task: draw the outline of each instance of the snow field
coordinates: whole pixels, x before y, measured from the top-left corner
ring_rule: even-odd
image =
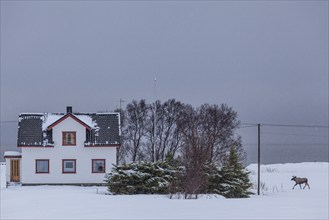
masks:
[[[328,219],[328,163],[319,163],[278,164],[266,165],[261,165],[261,181],[264,186],[260,196],[255,195],[248,199],[226,199],[220,196],[208,195],[202,195],[198,200],[169,199],[167,195],[106,195],[106,187],[51,186],[14,186],[1,190],[1,219]],[[292,190],[294,182],[290,180],[293,175],[308,178],[311,189],[300,190],[299,185]],[[253,164],[246,168],[251,172],[252,183],[257,181],[257,165]],[[256,187],[252,190],[256,192]]]

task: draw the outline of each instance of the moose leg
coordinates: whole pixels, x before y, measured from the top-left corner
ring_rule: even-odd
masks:
[[[304,187],[304,189],[307,185],[310,190],[310,187],[308,183],[306,182]]]
[[[299,184],[300,188],[301,189],[302,189],[301,184]]]
[[[294,187],[298,184],[296,183],[293,187],[292,189],[294,189]]]

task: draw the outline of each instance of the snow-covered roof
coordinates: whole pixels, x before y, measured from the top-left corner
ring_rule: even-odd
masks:
[[[42,129],[43,131],[47,130],[48,127],[53,124],[57,121],[66,116],[62,114],[50,113],[45,113],[43,117],[42,118],[43,122],[42,125]],[[91,128],[93,128],[97,127],[97,124],[90,115],[86,114],[82,115],[83,114],[70,114],[72,115],[78,119]]]
[[[18,146],[53,146],[54,144],[52,138],[51,129],[67,117],[71,117],[87,128],[91,132],[89,137],[84,144],[87,146],[112,145],[118,145],[120,142],[120,113],[42,113],[35,113],[31,114],[25,113],[19,115],[18,140]]]
[[[75,116],[80,120],[86,124],[90,127],[92,128],[96,128],[97,126],[97,124],[95,120],[93,120],[93,118],[89,115],[73,115]]]
[[[21,152],[13,151],[5,151],[4,154],[5,157],[14,156],[21,156]]]
[[[44,131],[52,124],[57,121],[64,116],[62,115],[50,113],[45,113],[43,117],[42,118],[43,123],[42,124],[42,130]]]

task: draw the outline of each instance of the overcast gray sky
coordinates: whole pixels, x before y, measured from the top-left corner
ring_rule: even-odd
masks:
[[[163,1],[159,2],[141,1],[95,1],[1,1],[1,121],[17,120],[18,114],[22,112],[64,112],[67,105],[72,105],[75,111],[88,112],[112,110],[119,106],[119,98],[124,99],[126,103],[134,99],[145,99],[149,102],[154,101],[154,77],[157,76],[157,98],[163,101],[172,98],[195,106],[205,103],[217,104],[226,103],[237,111],[242,122],[300,124],[317,124],[328,125],[328,1],[217,1]],[[1,147],[16,146],[17,123],[1,123]]]

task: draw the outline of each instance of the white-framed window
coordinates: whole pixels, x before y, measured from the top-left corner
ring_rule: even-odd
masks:
[[[62,173],[76,173],[76,159],[63,159],[62,162]]]
[[[49,173],[49,159],[36,159],[36,173]]]
[[[92,159],[92,173],[105,173],[106,171],[106,160],[104,159]]]

